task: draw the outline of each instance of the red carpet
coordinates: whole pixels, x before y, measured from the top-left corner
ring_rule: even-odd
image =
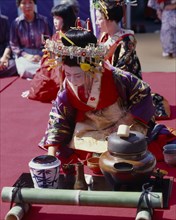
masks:
[[[1,88],[0,99],[0,115],[1,119],[0,142],[0,187],[8,186],[12,186],[20,175],[25,172],[29,172],[28,163],[32,158],[43,153],[45,153],[37,147],[37,145],[41,138],[46,128],[49,111],[51,107],[51,104],[46,104],[35,101],[25,99],[21,97],[21,93],[29,88],[29,81],[23,80],[19,78],[12,77],[10,78],[1,79],[0,84]],[[130,208],[116,208],[94,207],[65,206],[43,205],[36,205],[32,207],[27,216],[25,216],[25,220],[39,220],[37,219],[47,220],[51,219],[53,220],[66,218],[72,220],[84,219],[85,220],[91,219],[92,220],[104,220],[108,218],[108,220],[131,220],[135,218],[136,213],[136,209]],[[144,80],[150,84],[153,92],[157,92],[167,98],[171,106],[172,114],[172,119],[160,122],[176,129],[176,73],[143,73]],[[176,180],[174,180],[172,194],[170,200],[170,205],[169,209],[161,209],[155,210],[153,219],[159,220],[161,219],[172,220],[176,220]],[[176,168],[170,167],[163,163],[157,164],[157,166],[168,171],[168,177],[176,176]],[[10,203],[0,203],[0,220],[3,220],[10,207]]]
[[[167,99],[170,105],[171,109],[171,118],[170,120],[160,121],[158,122],[164,124],[173,128],[176,128],[176,73],[173,72],[169,73],[161,72],[163,73],[157,72],[151,73],[151,72],[149,73],[144,73],[143,76],[144,81],[146,81],[151,86],[152,92],[157,93],[158,93],[163,96]]]

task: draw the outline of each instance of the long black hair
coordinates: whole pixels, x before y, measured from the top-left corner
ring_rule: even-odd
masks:
[[[108,15],[109,20],[113,20],[117,22],[117,23],[121,21],[123,17],[124,13],[123,12],[123,7],[118,5],[117,6],[110,8],[107,9]]]

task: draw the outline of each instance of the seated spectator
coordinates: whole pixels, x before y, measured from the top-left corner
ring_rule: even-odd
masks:
[[[21,9],[22,14],[13,21],[10,32],[10,43],[12,51],[15,56],[15,60],[18,73],[22,78],[28,78],[32,79],[40,65],[41,58],[43,54],[42,50],[43,48],[42,35],[46,35],[50,36],[50,33],[47,18],[35,12],[35,8],[36,0],[17,0],[17,6]]]
[[[51,102],[54,98],[55,100],[58,90],[59,90],[62,79],[62,71],[59,71],[57,67],[56,68],[54,64],[52,68],[50,67],[49,58],[49,54],[45,53],[42,58],[40,67],[37,71],[35,75],[30,84],[31,87],[30,87],[29,91],[25,91],[22,95],[23,97],[27,97],[27,98],[44,102]],[[56,32],[52,37],[53,40],[58,41],[60,40],[60,31],[63,33],[67,31],[69,28],[74,26],[75,25],[76,17],[74,9],[74,5],[72,5],[69,3],[63,3],[65,4],[60,4],[52,8],[51,13],[53,17],[53,22]]]
[[[1,29],[0,42],[0,78],[5,77],[9,77],[15,75],[17,75],[16,67],[14,59],[12,57],[11,49],[9,45],[9,32],[10,30],[8,21],[8,17],[5,16],[0,14],[0,25]]]

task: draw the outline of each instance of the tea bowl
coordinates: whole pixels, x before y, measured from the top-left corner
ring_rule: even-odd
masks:
[[[169,144],[167,145],[166,145],[162,148],[164,149],[163,153],[164,157],[164,161],[168,164],[174,166],[176,166],[176,144]]]
[[[101,170],[99,164],[99,157],[90,157],[92,158],[88,158],[87,161],[87,165],[89,168],[89,169],[93,171],[93,173],[97,174],[101,174]]]

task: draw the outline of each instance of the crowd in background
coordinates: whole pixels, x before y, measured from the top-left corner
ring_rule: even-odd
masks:
[[[0,73],[0,77],[16,75],[16,71],[22,78],[33,78],[37,69],[40,67],[40,62],[42,54],[42,50],[43,46],[40,37],[42,34],[52,36],[55,31],[53,23],[53,18],[51,12],[52,6],[59,4],[65,0],[61,0],[45,1],[45,5],[42,0],[33,1],[33,12],[35,12],[37,16],[42,17],[45,28],[41,28],[41,22],[38,17],[36,21],[40,27],[40,30],[36,31],[36,27],[29,27],[28,29],[30,33],[26,33],[31,41],[31,42],[27,41],[24,35],[25,31],[21,30],[22,26],[29,24],[27,23],[22,25],[18,28],[23,32],[22,33],[18,32],[17,23],[19,23],[19,19],[22,19],[24,12],[20,5],[20,1],[5,1],[0,0],[1,24],[1,33],[7,33],[2,35],[0,41],[2,45],[0,57],[1,57]],[[162,56],[167,57],[173,56],[174,58],[176,53],[174,47],[174,43],[169,42],[175,42],[175,34],[174,36],[175,28],[174,23],[170,21],[174,21],[175,11],[175,5],[174,1],[170,1],[174,7],[166,9],[163,14],[164,18],[161,18],[161,12],[161,6],[164,1],[146,0],[144,1],[137,1],[137,7],[131,7],[131,29],[135,32],[145,33],[147,29],[145,25],[145,19],[151,19],[155,22],[162,22],[161,31],[161,42],[163,50]],[[72,2],[77,5],[78,10],[77,14],[81,19],[85,21],[89,17],[91,18],[93,31],[96,36],[99,37],[99,29],[97,28],[95,10],[92,6],[93,0],[85,1],[84,4],[80,4],[80,0],[74,1],[67,1]],[[128,19],[127,18],[128,14],[124,14],[124,20]],[[12,58],[16,58],[15,59],[16,66],[15,66]],[[171,16],[172,15],[173,19],[166,20]],[[4,55],[2,48],[6,45],[4,49]],[[25,48],[21,51],[20,47]],[[13,49],[10,52],[10,46]],[[162,2],[159,4],[156,2]],[[11,34],[11,40],[9,39]],[[10,25],[11,27],[11,33],[10,30]]]
[[[3,32],[0,39],[4,36],[4,41],[1,48],[0,71],[5,71],[10,67],[12,55],[14,59],[12,64],[15,65],[15,74],[8,71],[6,76],[10,76],[18,74],[21,78],[31,80],[31,88],[23,93],[21,97],[29,98],[45,102],[52,102],[52,106],[46,131],[44,136],[38,146],[48,151],[48,155],[59,156],[62,161],[63,157],[68,163],[76,158],[77,162],[81,158],[85,159],[93,153],[101,153],[107,149],[107,138],[111,133],[115,132],[120,124],[125,124],[135,131],[139,132],[148,137],[148,143],[152,152],[155,148],[155,156],[159,161],[162,154],[162,149],[164,142],[160,143],[155,139],[153,139],[153,135],[164,136],[165,143],[176,142],[176,137],[164,126],[158,125],[155,121],[156,106],[153,101],[150,86],[142,80],[142,72],[140,62],[136,52],[136,46],[135,31],[126,29],[126,10],[124,0],[116,2],[117,1],[91,1],[94,5],[90,14],[90,9],[84,18],[79,14],[86,9],[85,5],[81,4],[76,0],[65,0],[55,1],[56,5],[50,8],[50,13],[53,23],[50,27],[48,17],[39,12],[36,8],[37,0],[16,0],[16,6],[21,13],[8,25],[8,17],[1,16],[2,21],[1,26]],[[47,43],[46,38],[56,42],[60,42],[64,48],[69,48],[69,53],[59,55],[53,58],[54,62],[52,63],[51,55],[53,51],[46,51]],[[95,53],[95,47],[99,47],[100,43],[104,45],[103,49],[108,51],[102,60],[98,60],[101,56],[86,57],[88,50],[79,57],[75,51],[79,49],[88,47]],[[91,27],[88,18],[94,16],[96,19],[96,24],[99,29],[99,35],[96,37],[90,29]],[[103,141],[100,145],[96,144],[99,140]],[[174,55],[174,51],[165,52]],[[89,1],[85,1],[86,4],[90,7]],[[84,5],[84,10],[79,7]],[[79,15],[81,19],[77,19]]]

